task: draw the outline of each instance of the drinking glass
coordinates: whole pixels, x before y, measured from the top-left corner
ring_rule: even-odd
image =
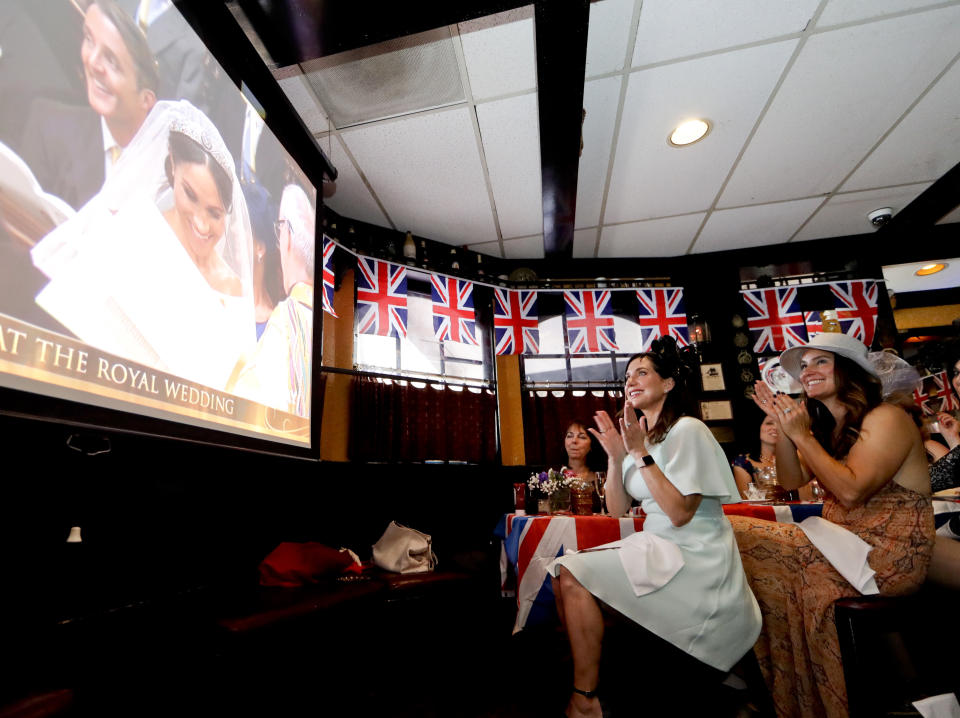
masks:
[[[605,507],[605,472],[599,471],[594,473],[596,477],[595,486],[595,490],[600,499],[600,511],[601,515],[607,515]]]

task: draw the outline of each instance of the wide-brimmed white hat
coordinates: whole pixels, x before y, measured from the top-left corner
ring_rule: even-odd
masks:
[[[877,370],[868,357],[868,349],[863,343],[851,336],[845,334],[833,332],[825,332],[817,335],[806,344],[788,349],[780,355],[780,364],[792,377],[799,378],[801,371],[801,359],[804,353],[811,349],[821,349],[844,357],[854,362],[872,376],[880,378]]]

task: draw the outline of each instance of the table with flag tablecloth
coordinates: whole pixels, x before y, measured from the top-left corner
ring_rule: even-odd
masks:
[[[594,547],[624,538],[642,529],[644,516],[615,517],[609,516],[540,515],[532,516],[505,514],[493,532],[503,540],[501,555],[501,580],[506,585],[508,570],[511,565],[516,579],[517,616],[514,631],[518,631],[527,626],[556,621],[556,612],[553,591],[546,568],[551,561],[569,550],[574,551]],[[811,516],[821,516],[822,504],[805,502],[773,505],[765,503],[742,502],[723,506],[724,514],[746,516],[784,523],[798,523]],[[935,500],[933,504],[938,535],[960,538],[960,502]]]

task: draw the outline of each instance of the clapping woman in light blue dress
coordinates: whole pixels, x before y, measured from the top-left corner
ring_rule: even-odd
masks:
[[[751,648],[761,629],[760,611],[745,579],[732,529],[722,510],[722,503],[740,500],[728,461],[709,429],[693,416],[690,383],[694,373],[690,355],[680,355],[672,338],[654,341],[651,350],[631,357],[626,369],[624,415],[616,425],[606,412],[598,412],[591,433],[608,454],[606,496],[611,515],[623,515],[632,497],[640,500],[647,515],[643,531],[619,543],[616,548],[571,554],[558,559],[551,568],[559,613],[567,631],[574,663],[573,692],[567,708],[567,716],[602,716],[597,691],[603,631],[601,605],[607,606],[708,665],[726,671]]]

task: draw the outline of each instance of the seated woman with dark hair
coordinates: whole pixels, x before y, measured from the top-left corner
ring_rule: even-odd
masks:
[[[934,531],[926,457],[920,433],[906,413],[882,400],[882,387],[864,344],[845,334],[823,333],[808,344],[785,351],[780,364],[801,383],[806,401],[797,401],[758,382],[754,399],[759,407],[778,422],[780,437],[776,446],[777,480],[787,489],[799,488],[815,474],[825,493],[822,516],[825,521],[804,526],[731,516],[746,575],[763,611],[763,631],[754,649],[780,717],[847,716],[847,696],[834,616],[834,601],[863,592],[896,595],[914,592],[925,579],[933,547]],[[870,578],[859,564],[848,571],[839,559],[840,570],[826,557],[840,544],[839,554],[849,556],[860,550],[874,575]],[[864,580],[855,587],[844,577],[858,572]]]
[[[714,668],[726,671],[750,649],[760,630],[760,612],[745,579],[733,534],[721,505],[739,498],[727,458],[707,427],[692,415],[695,405],[690,394],[692,368],[678,352],[673,339],[654,341],[651,351],[632,356],[626,368],[624,414],[616,426],[605,411],[596,413],[597,430],[589,430],[608,455],[606,497],[612,515],[622,515],[633,497],[640,499],[646,514],[644,530],[607,549],[565,555],[550,566],[559,613],[567,631],[574,663],[573,693],[567,708],[567,716],[601,716],[601,706],[596,695],[604,624],[600,606],[608,606],[685,653]],[[651,661],[663,661],[664,655],[646,657]]]
[[[588,432],[590,425],[576,418],[568,426],[564,436],[564,447],[567,457],[565,465],[579,477],[591,482],[594,480],[594,472],[605,468],[605,454],[593,440]]]
[[[748,453],[743,453],[734,458],[732,463],[734,476],[741,498],[747,498],[746,491],[749,484],[755,481],[757,472],[765,468],[775,468],[775,459],[774,452],[776,443],[779,437],[778,430],[775,420],[766,415],[760,425],[758,439],[755,443],[757,448]]]

